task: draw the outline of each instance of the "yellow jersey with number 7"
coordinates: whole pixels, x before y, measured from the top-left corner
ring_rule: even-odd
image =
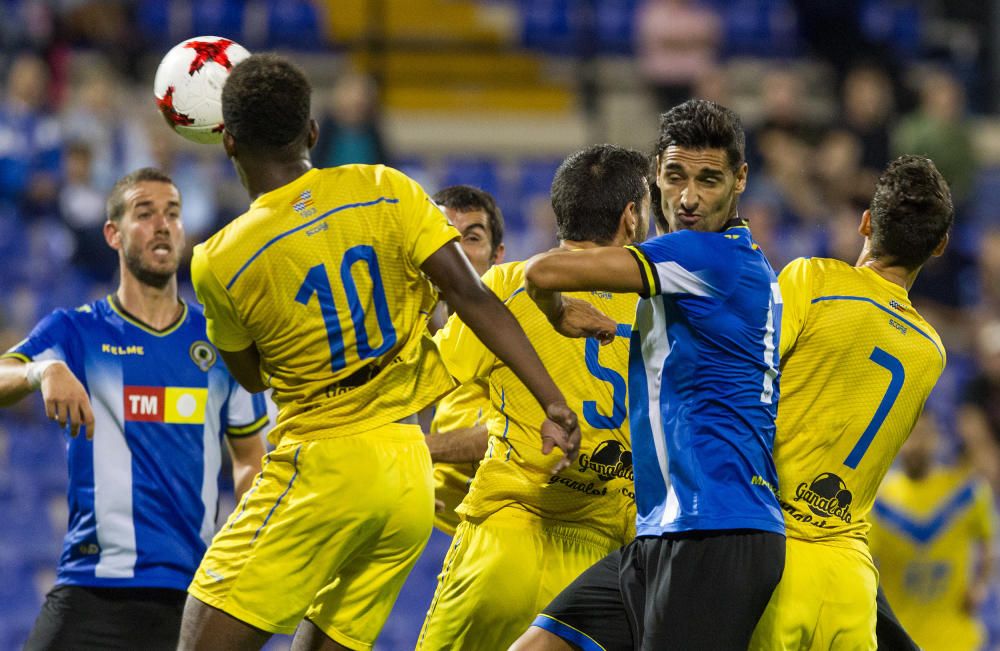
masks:
[[[255,344],[260,353],[262,378],[273,390],[280,414],[269,438],[275,445],[285,437],[308,439],[358,433],[407,417],[437,400],[454,386],[425,327],[437,293],[420,268],[427,258],[460,235],[415,181],[385,166],[349,165],[326,169],[312,169],[291,183],[257,197],[246,212],[193,250],[192,279],[199,298],[205,306],[209,338],[222,351],[239,351]]]
[[[857,548],[867,555],[867,517],[880,484],[900,447],[914,426],[928,396],[945,366],[945,351],[937,333],[914,309],[905,289],[865,267],[856,267],[831,259],[812,258],[793,260],[778,277],[784,304],[780,345],[781,385],[774,453],[788,536]]]

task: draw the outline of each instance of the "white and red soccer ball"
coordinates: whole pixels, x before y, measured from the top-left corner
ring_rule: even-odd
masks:
[[[230,71],[236,64],[250,56],[249,52],[236,42],[225,38],[213,36],[202,36],[186,40],[173,47],[160,62],[155,75],[154,90],[157,106],[169,125],[180,135],[196,143],[211,144],[221,142],[223,129],[221,98],[223,87]]]

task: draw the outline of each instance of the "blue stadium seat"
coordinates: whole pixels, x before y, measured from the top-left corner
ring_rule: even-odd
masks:
[[[212,35],[229,38],[238,41],[242,40],[245,1],[240,0],[201,0],[192,4],[192,35]]]
[[[268,0],[268,47],[286,47],[301,50],[321,49],[325,45],[325,41],[314,2],[306,0]]]
[[[451,158],[444,162],[440,183],[440,187],[462,184],[472,185],[488,192],[494,196],[498,201],[502,201],[502,189],[499,165],[495,159],[487,158]]]
[[[633,54],[634,30],[633,26],[635,13],[640,0],[607,0],[602,2],[598,2],[596,8],[596,25],[599,48],[602,53],[628,55]]]

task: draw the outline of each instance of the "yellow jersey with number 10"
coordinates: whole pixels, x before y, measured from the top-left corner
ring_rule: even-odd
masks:
[[[866,554],[867,517],[880,484],[899,449],[911,431],[930,392],[945,366],[945,350],[936,332],[914,309],[904,288],[868,269],[829,259],[795,259],[780,273],[779,282],[784,304],[780,345],[781,386],[774,453],[788,536],[850,546]]]
[[[193,250],[192,279],[199,298],[205,306],[209,339],[223,351],[239,351],[255,344],[260,353],[262,376],[279,408],[277,424],[269,437],[274,445],[286,437],[308,439],[358,433],[405,417],[434,402],[454,386],[425,327],[437,294],[419,267],[431,254],[460,236],[417,183],[397,171],[383,166],[349,165],[326,169],[312,169],[290,183],[258,197],[246,212]]]

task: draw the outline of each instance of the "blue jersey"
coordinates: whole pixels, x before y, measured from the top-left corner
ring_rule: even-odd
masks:
[[[750,529],[784,533],[783,518],[776,495],[777,477],[772,455],[778,395],[778,335],[780,331],[781,301],[775,273],[745,227],[737,226],[718,234],[681,230],[629,248],[641,268],[645,289],[637,308],[630,350],[629,399],[637,509],[637,534],[649,536],[697,530]]]
[[[253,396],[238,386],[206,337],[206,321],[200,310],[188,305],[176,323],[162,331],[154,331],[119,309],[111,297],[71,310],[57,310],[42,320],[25,340],[5,354],[25,361],[56,359],[64,361],[88,391],[95,419],[93,440],[68,437],[69,521],[56,583],[102,587],[152,587],[186,589],[215,530],[222,435],[255,435],[268,422],[263,396]]]

